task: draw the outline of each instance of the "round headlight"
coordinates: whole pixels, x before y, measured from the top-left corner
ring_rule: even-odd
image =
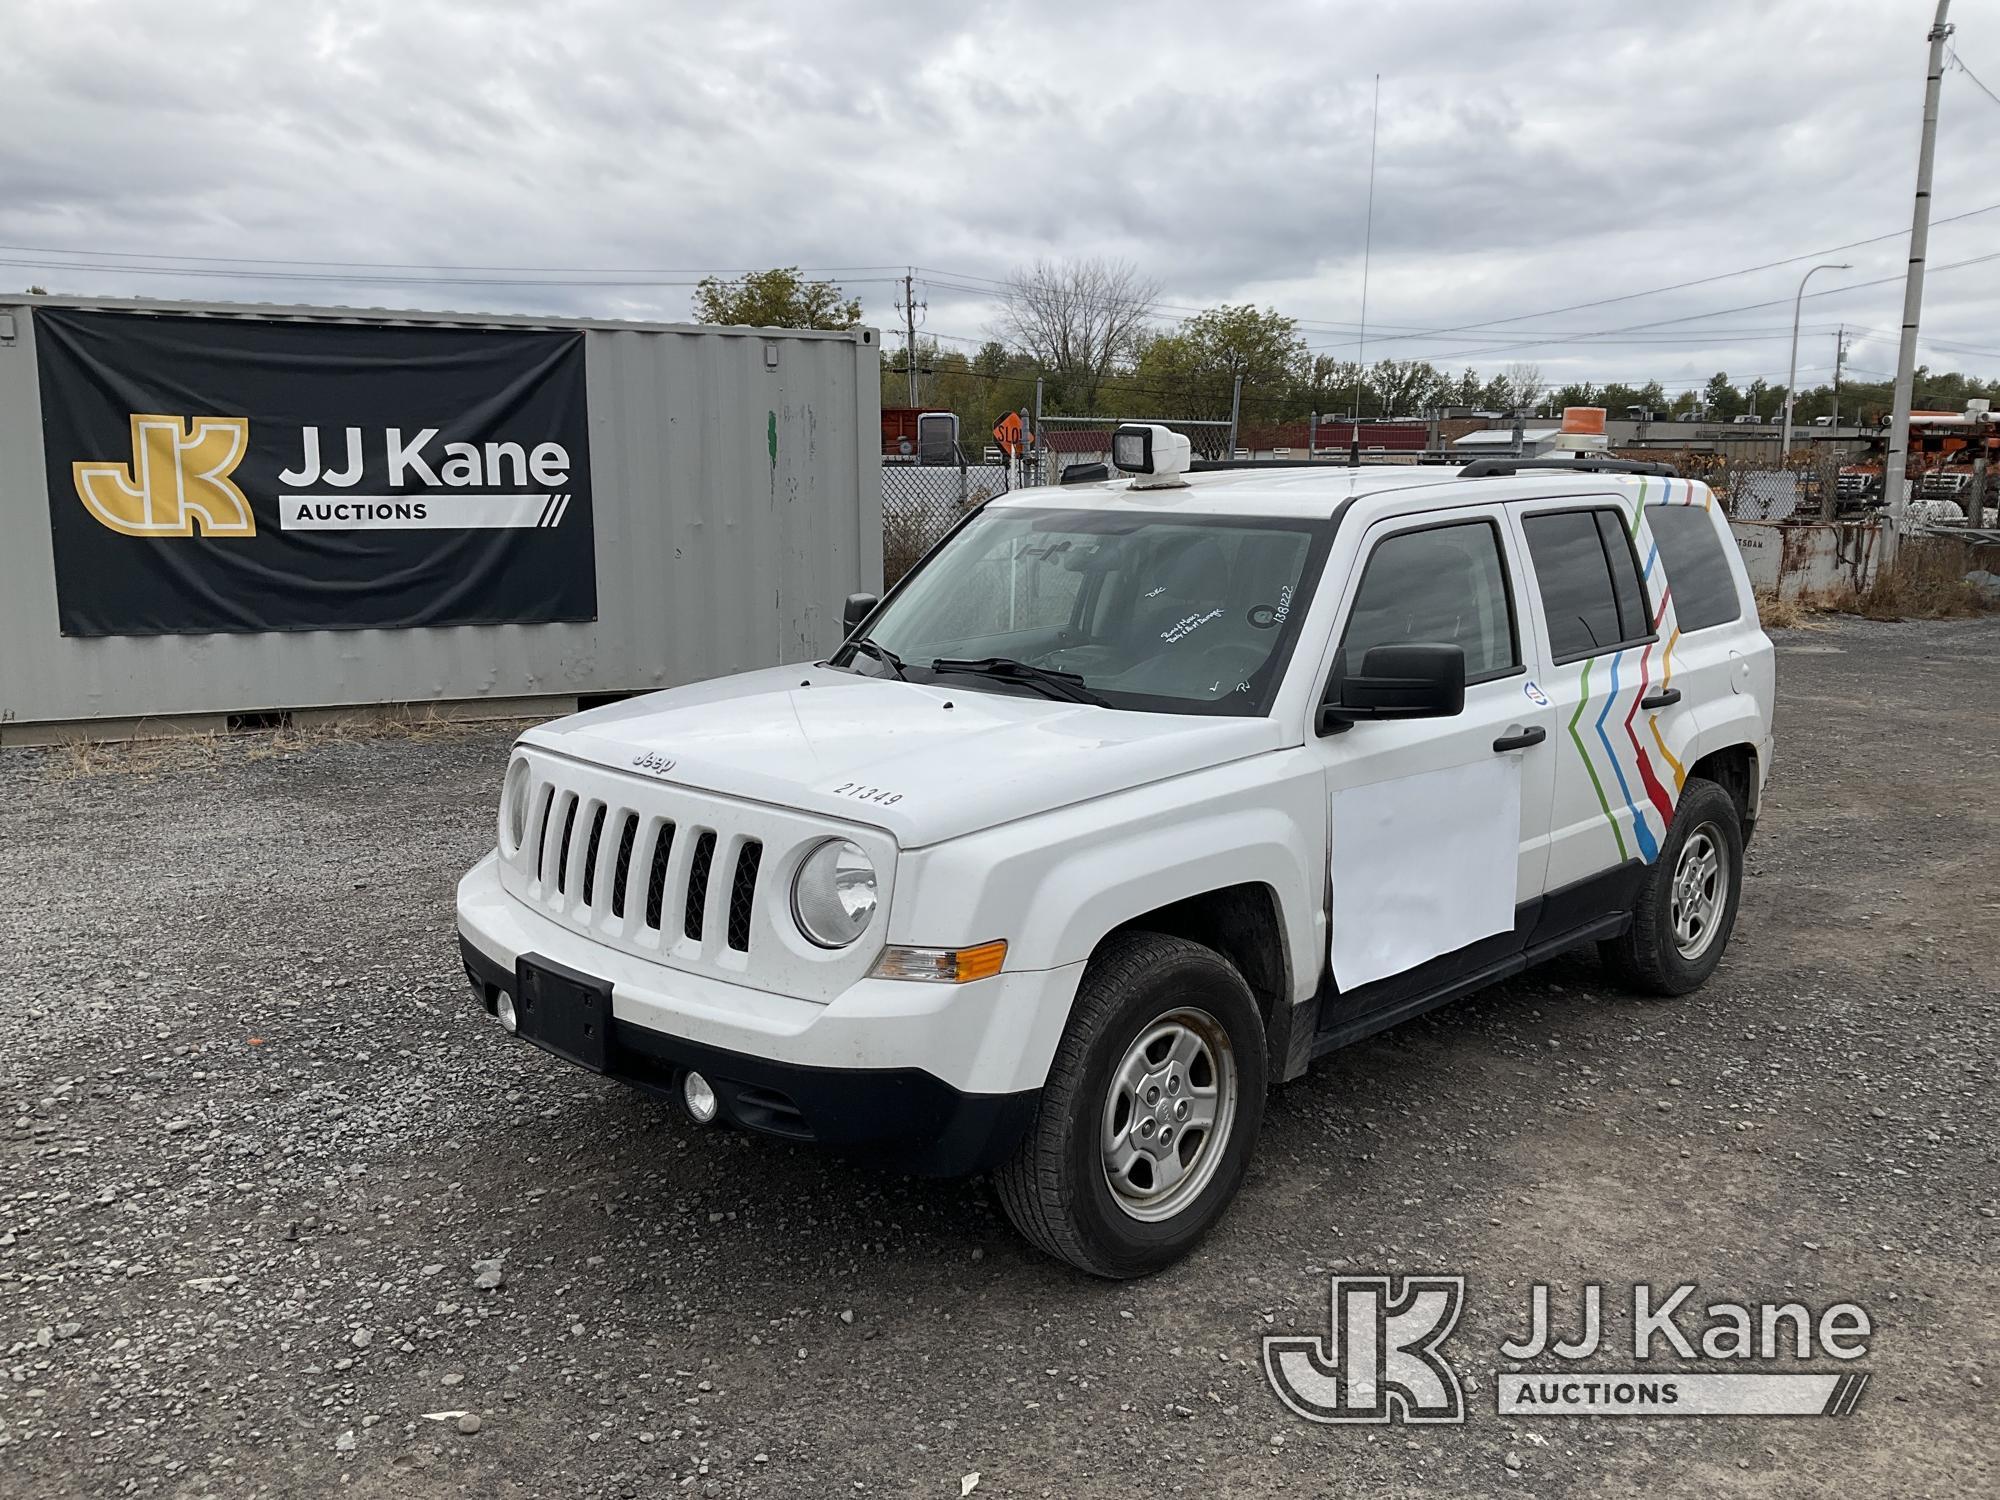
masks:
[[[529,787],[529,773],[526,761],[517,759],[509,768],[503,794],[503,812],[508,851],[518,850],[524,841],[528,819]]]
[[[793,883],[792,902],[794,917],[804,935],[820,947],[835,948],[848,946],[864,933],[875,914],[878,899],[876,871],[862,848],[845,839],[830,839],[817,846],[802,863]]]

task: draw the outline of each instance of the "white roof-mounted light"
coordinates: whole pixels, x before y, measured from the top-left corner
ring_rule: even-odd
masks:
[[[1161,424],[1123,424],[1115,430],[1112,440],[1112,465],[1120,471],[1133,476],[1131,488],[1141,489],[1185,487],[1188,481],[1184,477],[1191,463],[1191,444],[1189,438]]]

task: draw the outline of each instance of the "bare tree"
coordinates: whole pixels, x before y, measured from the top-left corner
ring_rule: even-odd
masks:
[[[1007,280],[999,331],[1008,343],[1035,359],[1055,384],[1058,404],[1080,412],[1093,411],[1099,389],[1117,365],[1135,357],[1147,327],[1150,308],[1159,291],[1158,283],[1142,278],[1131,263],[1093,258],[1069,262],[1036,261],[1032,267],[1014,272]]]
[[[1543,384],[1541,372],[1535,364],[1515,363],[1507,366],[1500,378],[1504,382],[1508,399],[1505,404],[1510,409],[1528,410],[1534,407],[1542,394]]]

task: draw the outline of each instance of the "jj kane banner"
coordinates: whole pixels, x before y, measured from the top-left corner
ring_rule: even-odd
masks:
[[[73,636],[375,628],[593,620],[597,613],[582,333],[295,322],[40,309],[35,317],[61,630]]]

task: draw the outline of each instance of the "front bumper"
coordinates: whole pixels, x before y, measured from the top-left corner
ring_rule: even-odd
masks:
[[[491,856],[463,877],[458,894],[459,947],[469,982],[489,1014],[502,987],[518,994],[518,964],[523,957],[552,962],[609,986],[613,1001],[605,1072],[623,1082],[677,1098],[686,1071],[699,1070],[715,1087],[724,1117],[745,1128],[867,1156],[925,1175],[960,1175],[987,1170],[1009,1155],[1030,1121],[1082,967],[1003,974],[962,986],[865,979],[824,1005],[648,963],[599,944],[507,896]]]

